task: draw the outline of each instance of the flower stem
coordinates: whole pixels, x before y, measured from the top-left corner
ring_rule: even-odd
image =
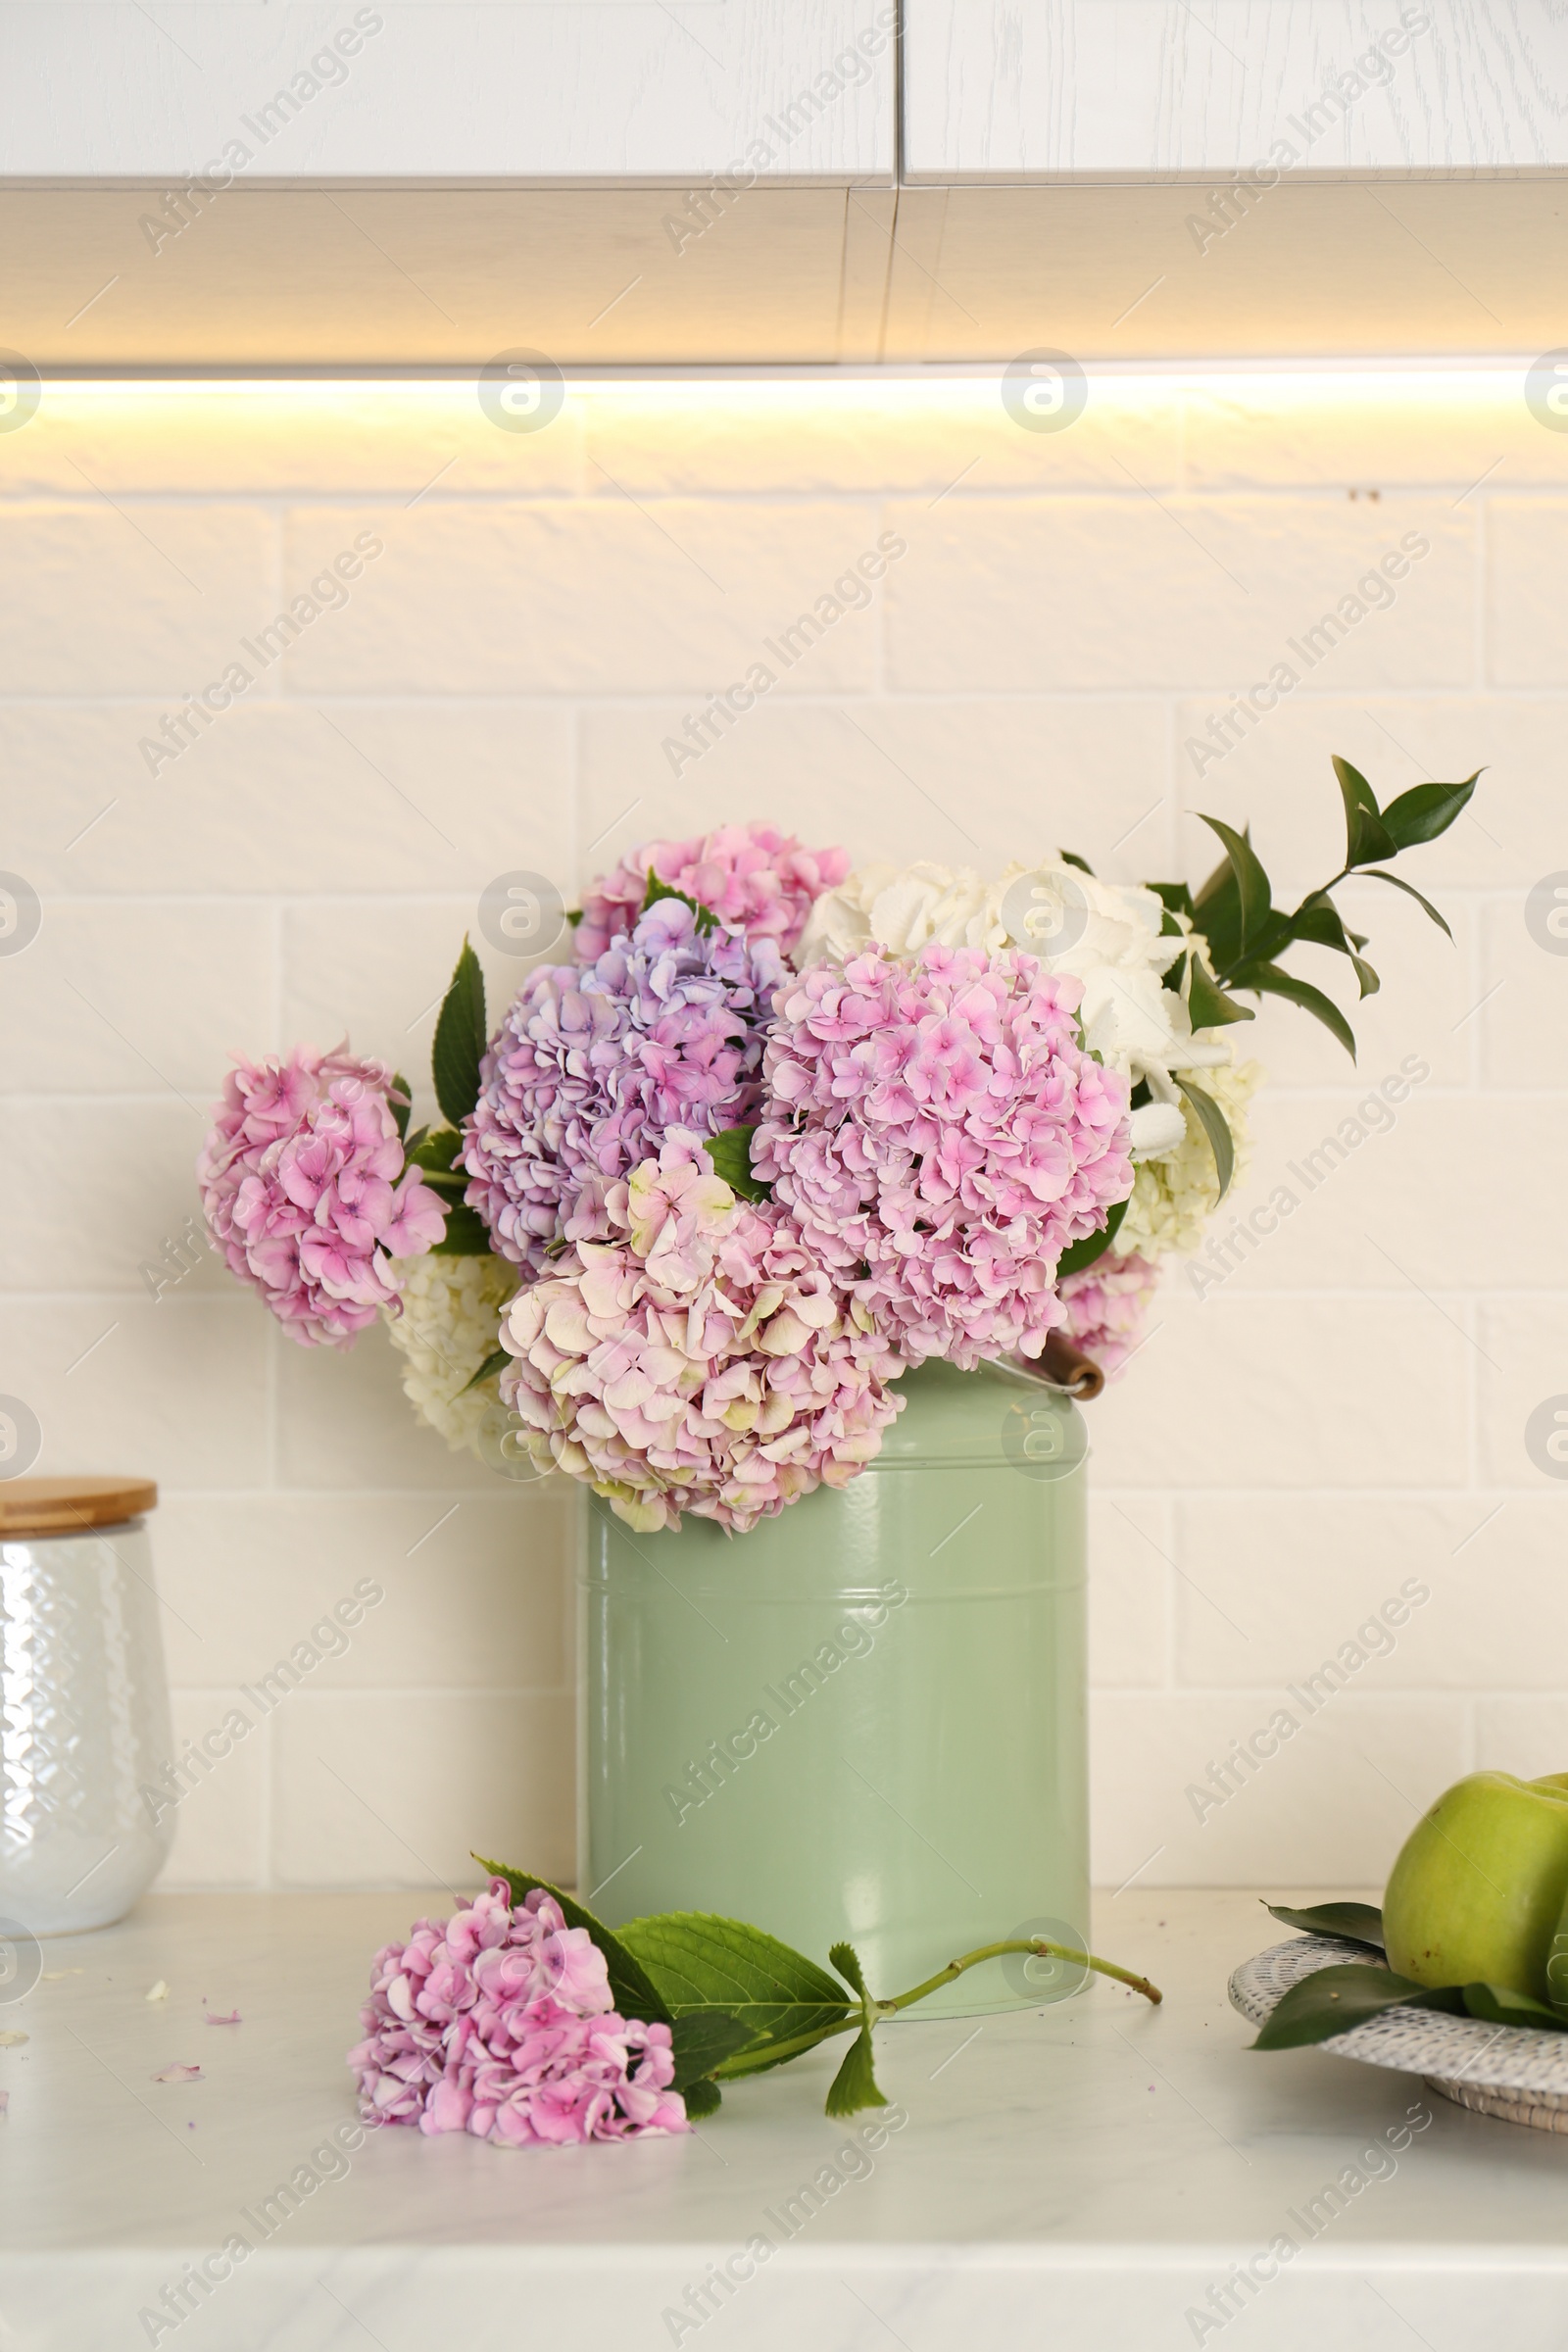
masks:
[[[1123,1983],[1157,2006],[1163,1994],[1151,1981],[1087,1952],[1041,1937],[999,1941],[980,1947],[949,1963],[939,1974],[896,1997],[870,2002],[870,2021],[856,2012],[825,2026],[810,2029],[785,2042],[764,2045],[750,2053],[744,2048],[712,2069],[715,2080],[725,2082],[743,2079],[750,2074],[764,2071],[836,2035],[859,2031],[863,2023],[887,2019],[937,1990],[984,1959],[1014,1953],[1060,1957]]]
[[[874,2004],[880,2016],[893,2015],[937,1990],[979,1962],[995,1956],[1016,1953],[1060,1957],[1123,1983],[1156,2005],[1162,2001],[1162,1993],[1152,1982],[1093,1954],[1041,1937],[1020,1940],[1005,1940],[985,1945],[949,1963],[942,1971],[903,1994]]]

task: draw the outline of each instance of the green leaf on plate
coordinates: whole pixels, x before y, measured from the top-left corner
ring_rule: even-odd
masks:
[[[753,1176],[751,1166],[751,1143],[758,1129],[754,1123],[735,1126],[704,1139],[704,1147],[712,1160],[716,1172],[739,1197],[755,1201],[772,1199],[772,1188]]]
[[[717,2111],[721,2104],[722,2095],[718,2084],[710,2078],[693,2083],[683,2094],[687,2117],[691,2122],[700,2122]]]
[[[510,1351],[503,1348],[497,1348],[484,1360],[464,1388],[463,1394],[466,1394],[486,1381],[497,1376],[513,1359]]]
[[[1175,1074],[1177,1085],[1201,1124],[1213,1150],[1219,1182],[1219,1199],[1223,1200],[1234,1175],[1235,1157],[1234,1144],[1228,1124],[1218,1104],[1208,1093],[1179,1072]]]
[[[1384,827],[1398,850],[1436,839],[1450,826],[1472,797],[1481,769],[1470,777],[1461,783],[1426,783],[1412,788],[1400,795],[1381,813]]]
[[[1452,933],[1446,920],[1434,905],[1402,878],[1378,868],[1368,868],[1360,878],[1379,880],[1398,889],[1421,906],[1432,921],[1451,939]]]
[[[1463,1986],[1464,2007],[1471,2018],[1493,2024],[1568,2033],[1568,2020],[1528,1994],[1484,1983],[1475,1983]]]
[[[476,1211],[460,1201],[453,1200],[447,1203],[445,1237],[433,1247],[432,1254],[459,1255],[482,1255],[490,1253],[492,1246],[488,1230]]]
[[[1257,993],[1282,997],[1313,1014],[1355,1058],[1354,1037],[1342,1011],[1321,990],[1271,963],[1246,963],[1230,975],[1232,986]]]
[[[1110,1245],[1126,1213],[1128,1200],[1114,1203],[1107,1214],[1105,1225],[1099,1231],[1076,1242],[1063,1251],[1057,1262],[1055,1278],[1058,1283],[1064,1276],[1080,1271],[1097,1260]]]
[[[679,1913],[653,1916],[628,1923],[618,1932],[622,1944],[656,1984],[669,2015],[684,2016],[707,2011],[727,2014],[756,2037],[721,2065],[725,2080],[781,2062],[825,2032],[844,2025],[854,2014],[843,1987],[814,1963],[777,1939],[742,1922],[705,1914]]]
[[[1384,1969],[1357,1962],[1322,1968],[1287,1990],[1250,2046],[1255,2049],[1275,2049],[1312,2045],[1351,2030],[1396,2006],[1422,2007],[1462,2015],[1465,2003],[1459,1987],[1426,1987]]]
[[[694,911],[697,931],[708,935],[717,928],[718,918],[712,910],[697,899],[662,881],[649,868],[646,893],[642,906],[643,912],[662,900],[670,899],[678,900]]]
[[[1093,869],[1086,859],[1075,854],[1062,850],[1057,850],[1060,862],[1084,872],[1093,878]]]
[[[1272,1904],[1263,1905],[1273,1918],[1306,1933],[1358,1942],[1380,1951],[1384,1948],[1382,1914],[1379,1908],[1352,1901],[1337,1901],[1303,1909]]]
[[[609,1931],[595,1916],[549,1881],[476,1855],[472,1857],[490,1877],[507,1880],[514,1907],[534,1888],[542,1889],[559,1904],[567,1926],[585,1928],[605,1957],[615,2009],[624,2018],[673,2025],[673,2015],[654,1981],[621,1937]]]
[[[437,1100],[446,1118],[457,1127],[472,1109],[478,1098],[480,1062],[487,1043],[484,981],[479,961],[466,939],[438,1016],[432,1048],[432,1072]]]
[[[411,1091],[408,1080],[402,1073],[394,1073],[389,1103],[397,1129],[399,1139],[407,1144],[408,1126],[411,1108]]]

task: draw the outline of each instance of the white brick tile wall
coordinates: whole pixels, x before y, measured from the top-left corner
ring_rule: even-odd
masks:
[[[1329,753],[1361,764],[1383,794],[1488,766],[1473,812],[1403,869],[1444,906],[1455,943],[1375,883],[1344,894],[1385,986],[1357,1009],[1326,954],[1293,958],[1348,1004],[1360,1060],[1271,1004],[1241,1041],[1269,1068],[1239,1220],[1290,1185],[1298,1201],[1269,1237],[1242,1227],[1224,1279],[1168,1275],[1149,1346],[1092,1418],[1096,1868],[1103,1880],[1377,1884],[1421,1803],[1476,1760],[1532,1773],[1568,1764],[1561,1484],[1524,1443],[1529,1415],[1568,1388],[1561,1219],[1568,963],[1526,925],[1527,894],[1568,866],[1561,575],[1568,563],[1568,443],[1528,416],[1515,376],[1104,378],[1068,433],[1018,430],[990,382],[578,389],[545,432],[497,432],[465,386],[52,390],[27,429],[0,436],[0,862],[41,893],[44,927],[24,956],[0,956],[0,1390],[24,1396],[45,1427],[43,1469],[145,1469],[166,1494],[154,1530],[180,1738],[249,1705],[255,1728],[180,1807],[171,1885],[469,1884],[472,1844],[571,1870],[571,1497],[507,1488],[412,1421],[382,1334],[345,1354],[295,1348],[210,1260],[152,1298],[141,1271],[196,1206],[190,1166],[226,1051],[341,1036],[407,1066],[426,1111],[432,1012],[466,928],[476,935],[496,1007],[526,968],[477,937],[478,893],[503,870],[542,872],[566,894],[641,839],[756,813],[871,856],[1001,862],[1059,843],[1116,877],[1204,873],[1216,853],[1195,812],[1247,817],[1283,897],[1331,873],[1344,841]],[[384,552],[174,758],[142,747],[363,531]],[[886,529],[908,546],[871,595],[788,664],[763,649]],[[1408,530],[1432,543],[1396,593],[1310,662],[1289,650]],[[364,1578],[385,1596],[273,1706],[243,1697]],[[1430,1066],[1396,1119],[1308,1184],[1302,1166],[1407,1055]],[[1292,1697],[1409,1578],[1431,1595],[1318,1706]],[[693,716],[756,661],[778,682],[697,758],[670,756]],[[1285,1707],[1299,1727],[1219,1803],[1188,1792]],[[1299,678],[1249,726],[1235,700],[1283,660]]]

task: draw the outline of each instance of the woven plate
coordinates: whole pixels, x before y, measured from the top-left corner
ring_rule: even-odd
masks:
[[[1568,2034],[1488,2024],[1477,2020],[1402,2006],[1313,2046],[1364,2063],[1420,2075],[1428,2089],[1472,2110],[1539,2129],[1568,2133]],[[1377,1965],[1375,1956],[1362,1946],[1315,1936],[1299,1936],[1270,1948],[1239,1967],[1229,1982],[1231,2004],[1253,2025],[1261,2025],[1287,1990],[1320,1968],[1349,1962]]]

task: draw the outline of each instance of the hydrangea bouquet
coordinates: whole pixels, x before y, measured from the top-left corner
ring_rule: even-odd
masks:
[[[1262,1073],[1234,1051],[1246,995],[1283,997],[1318,1018],[1354,1054],[1352,1032],[1334,999],[1279,959],[1298,944],[1345,957],[1363,998],[1379,985],[1332,894],[1352,873],[1409,893],[1444,929],[1443,916],[1386,863],[1452,823],[1476,783],[1417,785],[1381,809],[1366,778],[1337,759],[1348,832],[1343,868],[1291,911],[1280,908],[1248,834],[1206,817],[1225,855],[1202,886],[1110,884],[1069,853],[986,878],[930,864],[862,867],[759,822],[645,845],[593,884],[572,922],[573,960],[534,967],[491,1033],[478,961],[466,942],[435,1030],[432,1078],[445,1125],[409,1133],[410,1088],[386,1065],[340,1049],[235,1066],[198,1166],[211,1243],[301,1345],[346,1346],[385,1319],[416,1409],[457,1448],[587,1482],[636,1531],[677,1528],[690,1512],[741,1535],[817,1486],[844,1486],[875,1455],[901,1404],[900,1376],[933,1355],[963,1368],[1009,1356],[1089,1392],[1134,1354],[1164,1260],[1191,1251],[1248,1157],[1247,1104]]]

